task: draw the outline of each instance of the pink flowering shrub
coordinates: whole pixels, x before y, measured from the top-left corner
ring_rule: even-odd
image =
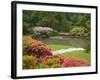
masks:
[[[50,35],[53,31],[53,29],[49,27],[34,27],[33,29],[33,33],[37,36],[35,37],[49,37]]]
[[[51,50],[51,49],[46,46],[42,45],[38,46],[39,45],[35,46],[34,47],[34,43],[30,44],[33,46],[29,48],[32,50],[30,51],[32,55],[37,57],[38,58],[47,56],[52,55]]]
[[[48,27],[34,27],[33,29],[33,33],[37,35],[39,35],[45,32],[46,33],[48,34],[53,31],[53,29]]]
[[[67,57],[62,61],[64,62],[60,65],[63,67],[72,67],[85,66],[89,66],[90,65],[87,61],[76,58],[72,57]]]
[[[52,55],[51,49],[45,44],[40,41],[36,40],[31,39],[33,38],[26,37],[28,38],[25,38],[23,42],[24,44],[24,53],[29,54],[38,58],[47,56]]]

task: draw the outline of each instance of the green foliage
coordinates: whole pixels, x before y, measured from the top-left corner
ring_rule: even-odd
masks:
[[[39,64],[38,63],[36,67],[37,69],[44,68],[45,68],[44,64],[40,63]]]
[[[68,57],[74,57],[79,58],[85,60],[87,60],[89,63],[91,60],[91,54],[88,53],[84,51],[74,51],[70,52],[67,52],[63,54],[63,56]]]
[[[27,55],[24,55],[23,58],[23,69],[30,69],[35,68],[37,63],[37,59],[35,57]]]
[[[29,51],[29,46],[33,41],[33,39],[29,36],[23,36],[23,54],[30,54]]]
[[[33,27],[40,26],[45,27],[49,27],[53,28],[53,29],[58,31],[59,32],[71,32],[69,31],[75,27],[73,26],[83,26],[86,30],[86,32],[89,32],[90,30],[90,24],[91,26],[90,21],[90,14],[86,13],[69,13],[59,12],[55,12],[39,11],[30,11],[24,10],[23,13],[23,30],[24,34],[31,34],[31,31]]]
[[[37,36],[34,34],[31,35],[32,39],[37,39]]]
[[[48,35],[52,36],[58,36],[58,33],[55,29],[53,32]]]
[[[79,35],[80,36],[84,34],[85,30],[85,28],[83,27],[76,27],[76,26],[72,29],[71,29],[70,33],[73,35]]]
[[[23,34],[25,35],[26,34],[30,34],[30,25],[31,27],[30,23],[26,22],[24,22],[23,25],[24,26],[23,29]]]
[[[91,47],[90,46],[90,42],[88,42],[86,46],[84,46],[85,51],[88,53],[90,53]]]
[[[62,61],[63,63],[63,58],[65,58],[61,55],[54,55],[50,56],[46,56],[42,61],[42,64],[44,64],[44,67],[47,68],[57,68],[61,67]]]

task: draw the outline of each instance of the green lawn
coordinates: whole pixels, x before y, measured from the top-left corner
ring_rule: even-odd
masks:
[[[85,51],[71,51],[73,52],[69,52],[62,54],[65,56],[75,57],[86,60],[90,62],[90,57],[91,59],[90,55],[91,57],[90,53],[86,53]]]
[[[62,55],[66,56],[75,57],[86,60],[90,62],[90,57],[91,59],[90,55],[91,57],[90,53],[88,53],[84,51],[80,51],[82,50],[78,51],[75,51],[63,53]],[[64,49],[73,48],[75,47],[63,45],[52,45],[54,44],[50,45],[52,44],[48,45],[48,47],[49,47],[53,50],[57,50]]]
[[[58,50],[62,49],[73,48],[72,46],[61,45],[59,44],[55,45],[51,44],[47,46],[49,47],[53,50]]]

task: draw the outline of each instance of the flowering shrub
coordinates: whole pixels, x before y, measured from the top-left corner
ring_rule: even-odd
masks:
[[[27,55],[27,53],[34,56],[38,58],[43,57],[50,55],[52,55],[50,47],[49,49],[48,46],[40,41],[34,40],[32,38],[28,37],[24,39],[23,38],[24,49],[24,53],[26,53]]]
[[[23,39],[23,50],[24,54],[29,54],[29,53],[28,50],[29,52],[29,47],[28,47],[33,41],[33,39],[29,36],[24,36]]]
[[[40,57],[44,57],[50,55],[52,55],[51,50],[51,49],[46,46],[48,45],[46,45],[40,41],[34,40],[33,41],[29,46],[31,54],[31,55],[35,56],[39,58]]]
[[[55,55],[51,56],[46,56],[43,60],[42,64],[44,64],[44,67],[47,68],[54,68],[61,67],[61,65],[63,61],[63,59],[64,57],[60,55]]]
[[[43,36],[48,37],[51,32],[53,32],[53,29],[48,27],[35,27],[34,29],[33,27],[33,32],[36,36],[40,36],[38,37],[45,35]]]
[[[75,67],[84,66],[88,66],[90,65],[87,61],[83,60],[73,57],[65,57],[59,54],[60,55],[52,55],[52,52],[50,48],[45,44],[40,41],[32,39],[32,38],[28,36],[24,36],[26,37],[23,37],[23,50],[25,54],[23,56],[23,69],[27,69],[42,68],[51,68],[66,67]]]
[[[37,58],[32,56],[26,55],[24,56],[23,57],[23,69],[31,69],[36,67],[37,63]]]
[[[24,36],[23,39],[23,43],[25,49],[32,41],[33,43],[33,39],[29,36]]]
[[[71,67],[84,66],[89,66],[89,63],[86,61],[79,59],[71,57],[67,57],[62,61],[64,62],[60,65],[63,67]]]

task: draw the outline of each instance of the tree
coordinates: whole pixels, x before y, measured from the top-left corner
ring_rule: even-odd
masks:
[[[90,23],[91,17],[89,13],[75,13],[67,12],[69,13],[65,12],[55,12],[39,11],[30,11],[32,10],[28,11],[30,10],[26,11],[28,10],[23,10],[23,33],[26,34],[31,34],[31,31],[33,27],[40,26],[45,27],[49,27],[53,28],[53,29],[58,31],[59,32],[70,32],[74,27],[75,29],[75,26],[79,27],[83,27],[85,31],[85,33],[90,34],[90,28],[91,24]]]

